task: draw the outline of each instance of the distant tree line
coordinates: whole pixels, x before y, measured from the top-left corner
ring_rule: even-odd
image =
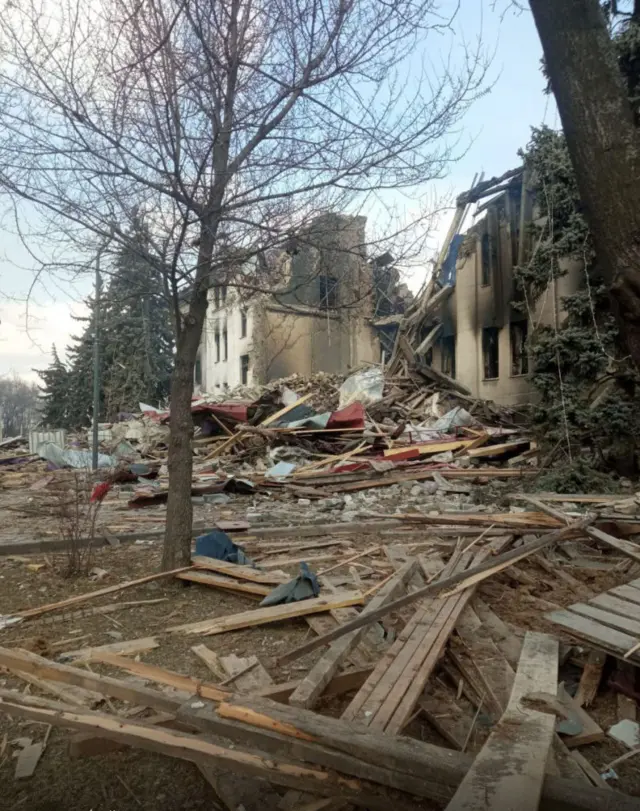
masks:
[[[39,419],[40,395],[39,387],[34,383],[30,383],[18,377],[0,378],[0,424],[2,428],[2,437],[6,438],[25,434],[31,426],[37,423]]]
[[[116,256],[109,283],[100,298],[100,420],[113,421],[120,413],[138,411],[140,401],[156,404],[168,398],[173,360],[174,344],[170,310],[158,272],[147,259],[148,234],[142,221],[135,222],[136,236],[120,248]],[[73,337],[64,363],[53,346],[53,363],[46,369],[38,372],[42,380],[42,424],[53,427],[75,428],[90,424],[93,404],[94,329],[93,316],[76,319],[84,326],[82,333]],[[93,312],[94,299],[88,299],[89,310]]]

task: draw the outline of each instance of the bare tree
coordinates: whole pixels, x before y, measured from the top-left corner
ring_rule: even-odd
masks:
[[[268,248],[319,213],[371,207],[380,196],[443,176],[454,155],[449,137],[472,101],[485,89],[487,65],[479,45],[446,54],[437,65],[424,65],[432,38],[440,50],[453,21],[442,16],[435,0],[145,0],[134,5],[123,0],[64,0],[60,6],[34,0],[6,7],[0,23],[4,61],[0,81],[0,183],[15,199],[28,200],[38,211],[37,231],[66,245],[65,263],[86,254],[87,242],[113,236],[113,249],[128,243],[127,226],[142,211],[152,236],[148,259],[158,268],[158,282],[172,302],[177,344],[171,394],[170,483],[163,565],[168,568],[190,557],[192,512],[190,496],[192,470],[190,402],[195,361],[206,314],[209,288],[215,284],[247,285],[237,262],[228,261],[240,247],[248,257]],[[253,288],[261,289],[260,277],[250,279]]]

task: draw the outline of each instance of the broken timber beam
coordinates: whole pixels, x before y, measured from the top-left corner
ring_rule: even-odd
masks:
[[[370,780],[387,781],[390,787],[399,788],[442,804],[449,800],[473,761],[470,756],[406,738],[379,736],[360,726],[261,699],[243,696],[238,698],[240,705],[227,703],[226,718],[221,717],[209,703],[200,709],[193,709],[189,700],[175,716],[209,734],[222,736],[239,744],[269,752],[269,760],[275,755],[299,760],[339,772],[343,783],[350,783],[343,775]],[[546,776],[542,798],[545,811],[638,811],[638,800],[615,792],[596,789],[561,778]],[[108,695],[173,713],[180,701],[157,692],[69,667],[54,666],[53,671],[59,680],[60,670],[64,671],[69,684],[87,678],[80,685],[100,689],[100,683],[110,685]],[[0,707],[12,715],[36,719],[36,715],[25,715],[39,709],[39,704],[24,708],[24,696],[5,691],[2,696],[9,696]],[[87,731],[85,724],[72,725],[52,711],[46,721]],[[21,654],[18,661],[23,670],[29,668],[28,659],[55,665],[35,655]],[[234,705],[243,716],[243,722],[230,721]],[[248,723],[243,708],[253,709],[252,723]],[[87,713],[91,725],[89,731],[95,734],[94,713]],[[121,739],[101,727],[100,733],[113,739]],[[0,656],[15,656],[17,652],[0,649]],[[274,782],[273,774],[261,775]],[[226,762],[224,767],[234,769],[234,764]],[[119,728],[115,718],[110,716],[111,723]],[[301,735],[291,736],[292,728]],[[322,794],[322,790],[314,788],[315,793]],[[143,747],[139,740],[132,744]],[[45,719],[37,715],[38,722]]]
[[[557,683],[558,641],[547,635],[527,632],[510,700],[505,714],[485,744],[447,807],[447,811],[474,811],[481,808],[485,811],[506,811],[510,809],[522,811],[535,811],[545,806],[541,799],[548,754],[554,737],[555,715],[527,708],[521,701],[530,693],[539,692],[555,693]]]
[[[312,708],[320,697],[324,689],[347,656],[356,648],[365,632],[365,628],[360,628],[350,634],[346,635],[335,641],[302,681],[289,698],[289,702],[292,706]],[[416,570],[417,564],[415,560],[410,560],[402,566],[392,578],[378,593],[361,613],[365,614],[374,610],[388,602],[404,587]]]
[[[366,614],[362,614],[356,619],[339,627],[328,633],[290,651],[279,658],[278,663],[289,662],[358,628],[366,626],[388,614],[414,602],[422,597],[437,594],[453,587],[452,591],[447,592],[444,596],[460,591],[495,574],[551,544],[570,536],[574,531],[584,529],[594,520],[594,516],[588,516],[565,527],[551,532],[521,547],[505,552],[466,571],[456,573],[444,579],[431,583],[376,610]]]

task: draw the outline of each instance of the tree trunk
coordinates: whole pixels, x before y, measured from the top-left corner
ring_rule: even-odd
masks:
[[[193,421],[191,411],[194,368],[206,315],[215,229],[211,223],[203,223],[196,278],[188,312],[182,320],[176,345],[175,363],[171,381],[170,404],[170,431],[168,461],[169,479],[169,491],[162,563],[163,571],[190,564],[193,516],[191,493],[193,461],[192,456]]]
[[[640,143],[603,13],[597,0],[529,0],[542,45],[579,189],[585,217],[592,233],[599,263],[609,284],[615,312],[623,341],[636,366],[640,369]]]

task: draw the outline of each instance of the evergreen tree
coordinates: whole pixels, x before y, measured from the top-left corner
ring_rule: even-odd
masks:
[[[640,381],[627,353],[622,350],[618,327],[611,310],[610,298],[589,228],[583,215],[578,187],[564,134],[543,127],[533,130],[531,141],[522,154],[539,211],[539,220],[532,225],[532,255],[524,266],[515,269],[516,283],[530,309],[543,294],[551,280],[565,274],[561,259],[577,259],[584,264],[583,284],[577,292],[561,300],[566,316],[558,328],[538,326],[529,341],[533,361],[532,380],[541,397],[532,410],[540,444],[547,450],[559,444],[571,464],[539,486],[570,492],[582,489],[602,489],[603,483],[593,471],[613,468],[629,476],[637,468],[636,453],[640,445]],[[638,109],[637,89],[640,84],[640,28],[632,18],[614,32],[616,55],[634,107]],[[589,458],[583,455],[585,446],[593,451]]]
[[[36,370],[42,380],[44,385],[40,387],[42,393],[41,400],[41,421],[45,426],[55,428],[61,427],[66,428],[72,427],[69,418],[68,410],[69,402],[69,370],[60,359],[54,344],[52,348],[53,361],[46,370]]]
[[[113,419],[119,412],[137,411],[139,402],[157,403],[168,397],[173,359],[173,337],[170,308],[163,294],[162,278],[154,266],[147,260],[149,236],[142,219],[136,218],[133,225],[133,237],[117,256],[114,272],[101,308],[103,359],[103,395],[106,418]]]
[[[73,318],[77,321],[86,325],[81,335],[72,337],[72,343],[67,348],[67,361],[69,369],[68,404],[67,412],[69,422],[72,427],[88,426],[91,422],[93,406],[94,331],[92,316]],[[89,308],[93,310],[93,299],[88,299],[86,303]],[[101,391],[101,405],[100,420],[103,416],[103,409],[102,405],[104,398]],[[101,374],[104,374],[104,358],[101,358]]]
[[[164,297],[160,274],[146,259],[149,236],[142,220],[136,217],[133,227],[135,238],[117,255],[110,280],[100,298],[100,369],[101,391],[99,420],[114,420],[119,412],[137,412],[139,401],[157,403],[168,397],[173,359],[173,337],[170,309]],[[94,329],[93,316],[75,319],[85,324],[82,334],[72,337],[72,343],[67,349],[68,362],[65,368],[54,351],[54,360],[50,368],[39,374],[43,377],[48,424],[65,427],[77,427],[90,425],[93,406]],[[86,301],[89,310],[93,313],[94,299]]]

